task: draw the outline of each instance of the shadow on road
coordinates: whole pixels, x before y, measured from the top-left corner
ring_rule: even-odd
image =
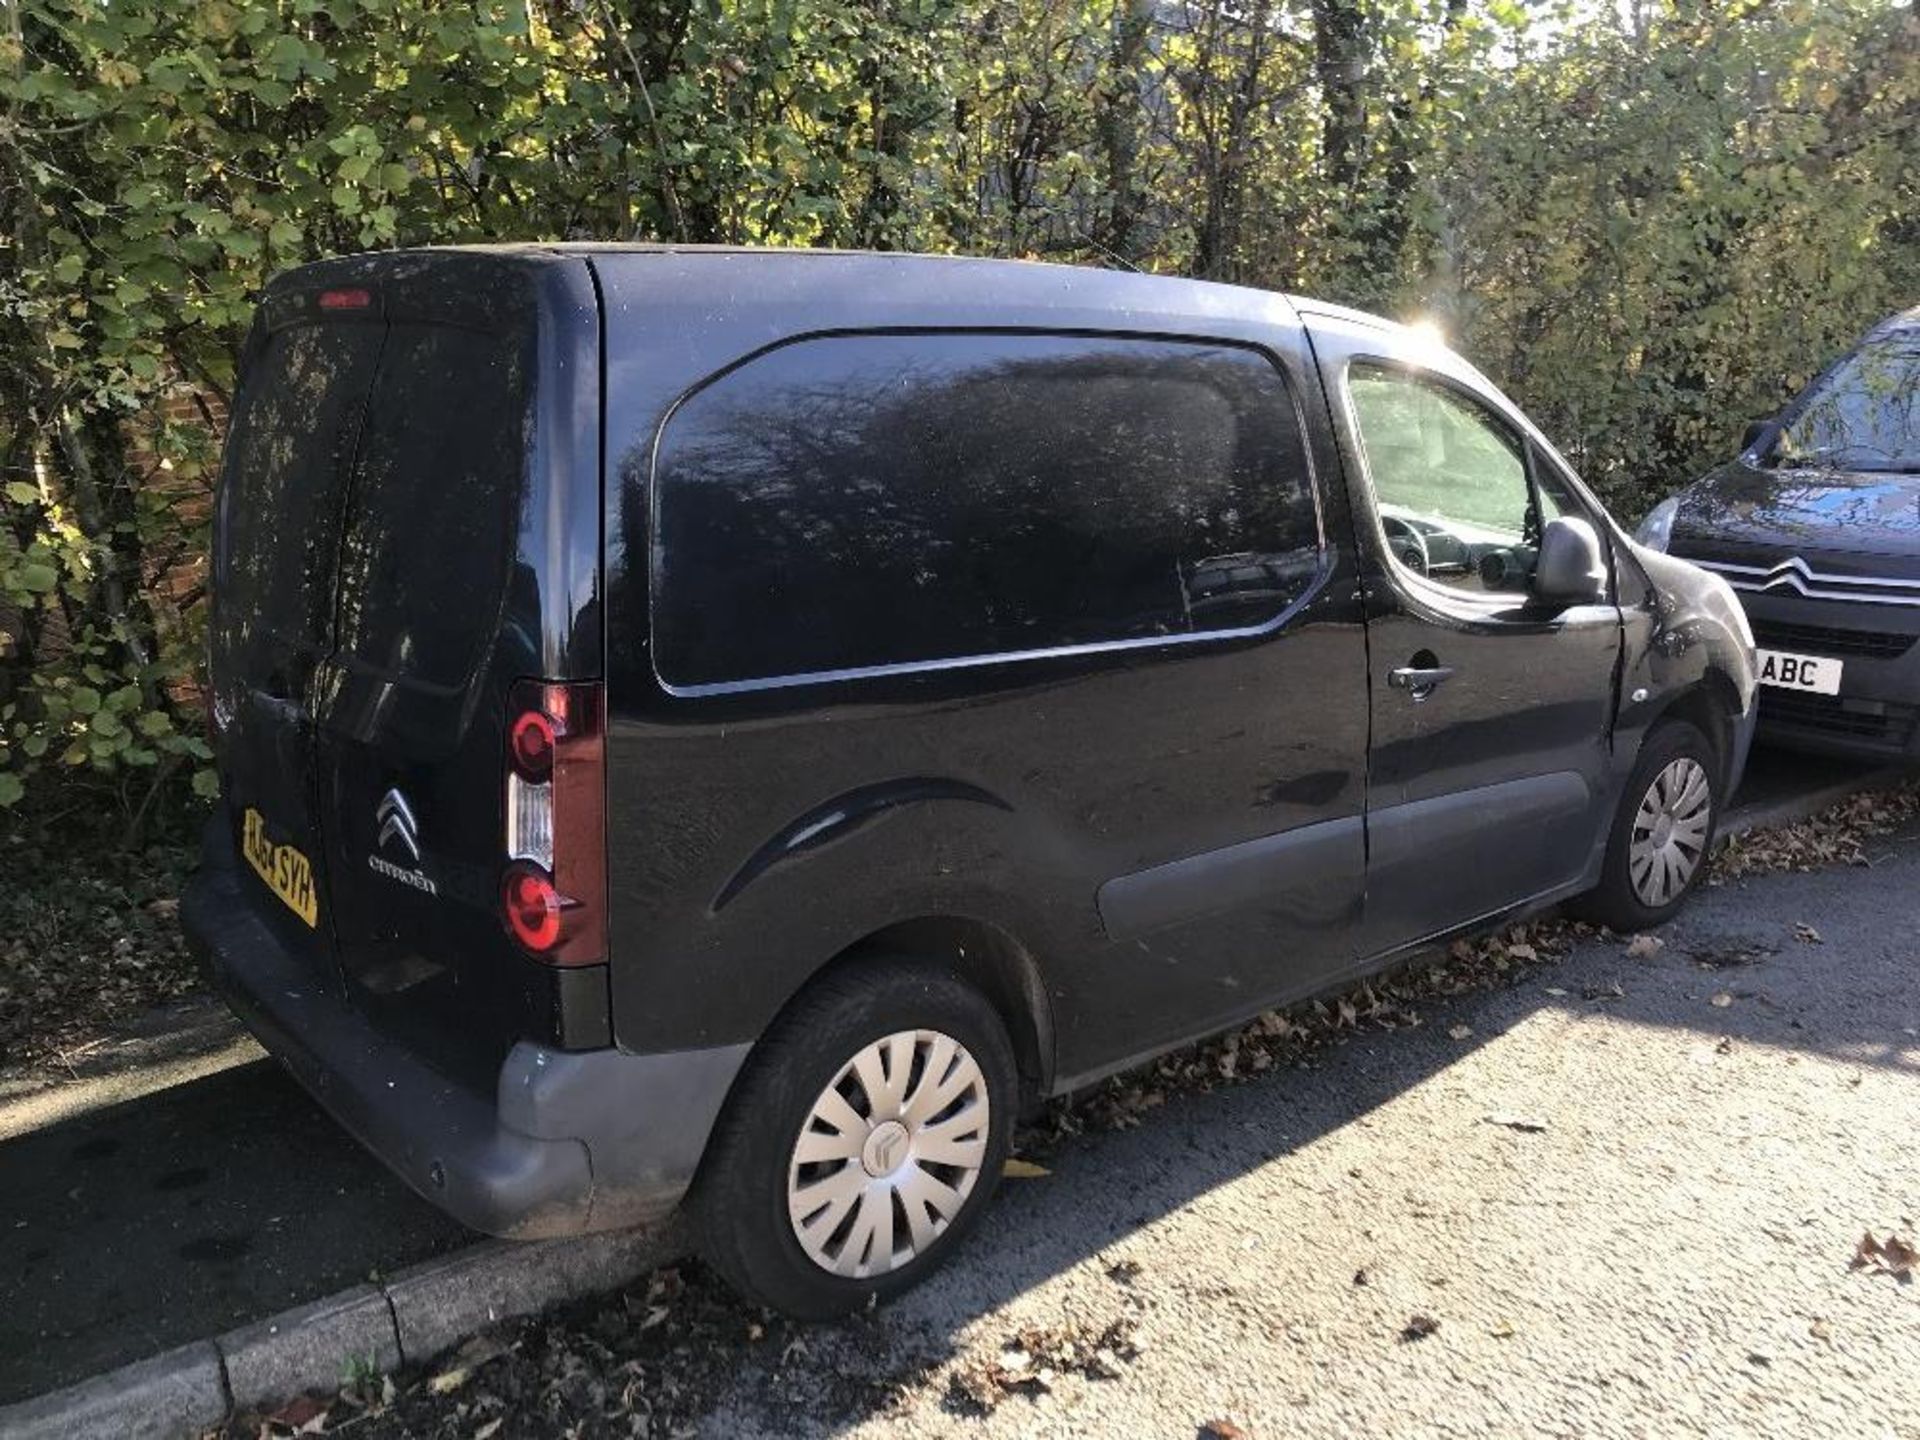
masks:
[[[0,1297],[0,1404],[265,1316],[462,1243],[470,1237],[365,1154],[272,1062],[258,1060],[0,1141]]]

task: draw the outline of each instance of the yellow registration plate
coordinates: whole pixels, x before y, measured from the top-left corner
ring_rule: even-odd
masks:
[[[291,845],[277,844],[267,837],[265,819],[250,806],[244,811],[242,844],[246,860],[274,893],[310,927],[317,926],[317,898],[310,861],[301,851]]]

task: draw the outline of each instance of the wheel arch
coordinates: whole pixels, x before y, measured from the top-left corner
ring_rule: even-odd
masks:
[[[882,966],[905,959],[937,961],[951,965],[960,978],[980,992],[1005,1024],[1017,1065],[1023,1106],[1050,1094],[1055,1068],[1054,1028],[1051,1003],[1038,962],[1030,950],[1001,927],[975,917],[952,914],[931,914],[890,922],[853,941],[810,972],[782,1002],[762,1036],[824,979],[853,969]],[[741,1070],[752,1064],[760,1043],[757,1039]]]
[[[1681,720],[1693,725],[1708,739],[1720,764],[1723,806],[1731,800],[1729,790],[1737,758],[1738,717],[1743,713],[1739,695],[1731,680],[1716,669],[1708,669],[1695,681],[1675,694],[1653,715],[1642,734],[1642,747],[1660,725],[1670,720]]]
[[[965,981],[981,992],[1005,1023],[1019,1069],[1023,1102],[1041,1098],[1050,1092],[1054,1066],[1054,1042],[1051,1006],[1039,965],[1029,949],[1000,927],[975,918],[953,915],[930,915],[891,923],[846,947],[815,975],[863,965],[882,965],[900,956],[949,962]]]

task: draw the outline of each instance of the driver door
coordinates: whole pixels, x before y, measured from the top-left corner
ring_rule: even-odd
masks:
[[[1308,317],[1308,327],[1330,398],[1353,507],[1367,607],[1371,749],[1367,807],[1368,877],[1363,912],[1363,953],[1376,955],[1470,923],[1579,881],[1610,818],[1608,783],[1621,628],[1616,604],[1541,606],[1528,593],[1541,525],[1558,514],[1586,514],[1586,506],[1535,432],[1488,382],[1450,352],[1418,345],[1407,332],[1340,317]]]

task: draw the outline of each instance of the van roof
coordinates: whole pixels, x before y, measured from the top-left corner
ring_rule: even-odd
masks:
[[[1200,293],[1213,296],[1215,309],[1223,292],[1257,298],[1265,306],[1278,301],[1299,315],[1327,316],[1401,333],[1410,327],[1379,315],[1311,297],[1248,286],[1134,270],[1119,266],[1070,265],[1047,261],[980,257],[961,254],[849,249],[656,242],[565,241],[436,246],[421,249],[475,254],[572,255],[598,259],[662,255],[743,256],[873,262],[894,265],[921,265],[1031,274],[1036,271],[1052,271],[1074,276],[1101,275],[1126,288],[1140,308],[1154,311],[1185,310]]]

